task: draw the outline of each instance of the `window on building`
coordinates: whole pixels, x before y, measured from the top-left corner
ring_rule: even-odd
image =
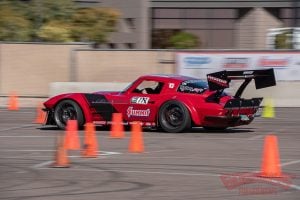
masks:
[[[111,49],[116,49],[117,48],[117,44],[113,43],[108,43],[108,47]]]
[[[154,9],[153,15],[154,13],[155,18],[163,18],[170,19],[175,18],[179,19],[183,17],[182,14],[182,9],[167,9],[162,8],[158,9]]]
[[[135,44],[133,43],[126,43],[125,45],[127,49],[134,49],[135,48]]]
[[[234,28],[235,21],[237,20],[239,14],[237,9],[202,9],[190,8],[174,9],[156,8],[153,10],[152,23],[153,21],[152,31],[152,35],[154,42],[152,42],[152,48],[157,48],[157,44],[160,39],[157,39],[164,35],[164,40],[166,40],[172,35],[163,34],[162,30],[178,30],[192,33],[198,36],[198,37],[201,42],[201,46],[198,48],[221,48],[219,47],[234,48],[234,42],[233,38]],[[160,49],[163,48],[167,45],[161,45]]]
[[[133,29],[137,28],[136,27],[135,20],[134,18],[125,18],[125,22],[128,27],[128,28]]]
[[[157,29],[182,29],[184,26],[184,19],[154,19],[154,27],[152,28]]]

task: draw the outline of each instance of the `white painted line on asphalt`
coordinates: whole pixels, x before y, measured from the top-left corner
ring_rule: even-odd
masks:
[[[4,129],[0,129],[0,133],[1,132],[12,130],[24,128],[37,126],[37,124],[24,124],[26,125],[17,126]]]
[[[159,150],[155,151],[147,151],[143,153],[149,154],[150,153],[154,153],[167,152],[180,151],[178,150]]]
[[[249,138],[247,139],[250,140],[255,140],[260,139],[265,136],[267,135],[274,134],[282,132],[285,132],[287,130],[283,129],[277,129],[276,131],[272,132],[273,131],[260,135],[256,135]]]
[[[100,155],[118,155],[123,154],[121,152],[117,152],[103,151],[97,151],[100,152]]]
[[[190,143],[195,142],[200,143],[198,142],[202,142],[206,140],[243,140],[248,138],[242,138],[244,137],[239,138],[233,137],[222,138],[218,137],[206,137],[208,138],[204,137],[190,138],[186,138],[182,137],[184,138],[180,138],[180,140],[185,139],[192,139],[191,141],[187,141]],[[200,140],[197,140],[198,139]]]
[[[300,191],[300,186],[289,183],[287,183],[275,180],[270,180],[270,182],[279,184],[283,186],[286,186],[288,188],[292,188]]]
[[[55,138],[58,136],[56,135],[50,136],[44,135],[0,135],[0,138]],[[199,139],[204,140],[242,140],[246,138],[229,138],[231,137],[225,138],[211,138],[199,137]],[[157,138],[151,137],[143,137],[146,139],[155,139]],[[200,142],[202,141],[198,141],[193,140],[189,142]],[[100,137],[108,138],[110,137],[104,136],[97,136]],[[85,136],[79,135],[79,138],[83,138]],[[161,139],[170,139],[170,137],[166,138],[158,138]],[[182,137],[184,138],[179,138],[182,139],[189,139],[191,138],[186,138]],[[16,132],[15,134],[17,134]]]
[[[15,149],[0,149],[1,152],[52,152],[56,150],[44,150],[34,149],[30,149],[24,150],[26,149],[21,150]]]
[[[47,165],[49,165],[53,163],[53,161],[48,161],[44,162],[37,164],[31,167],[34,168],[39,168],[43,167]]]
[[[296,160],[292,161],[284,163],[281,164],[282,168],[284,166],[288,166],[294,164],[300,163],[300,160]]]
[[[0,157],[0,159],[22,159],[37,158],[52,158],[55,156],[31,156],[33,155],[26,157],[26,155],[24,156],[15,156],[11,157],[13,156],[9,157]]]
[[[71,171],[79,171],[98,172],[110,172],[129,173],[133,173],[150,174],[169,175],[173,175],[192,176],[203,176],[220,177],[221,175],[222,174],[204,173],[197,173],[171,172],[153,171],[148,171],[130,170],[110,170],[92,169],[81,169],[69,168],[66,170]],[[253,179],[261,180],[262,179],[267,182],[269,181],[270,182],[275,183],[288,187],[298,190],[300,190],[300,186],[289,183],[285,183],[280,181],[258,177],[253,177]],[[37,168],[40,169],[49,169],[60,170],[62,169],[48,168]]]
[[[3,112],[11,113],[26,114],[31,114],[37,112],[35,111],[24,111],[20,110],[16,112],[4,109],[1,109],[0,107],[0,111]]]
[[[152,171],[148,171],[130,170],[110,170],[92,169],[83,169],[73,168],[69,168],[69,170],[76,171],[80,171],[97,172],[113,172],[130,173],[134,173],[149,174],[153,174],[170,175],[176,175],[193,176],[216,176],[214,177],[220,176],[219,174],[203,173],[186,173],[174,172],[170,172]],[[46,168],[41,167],[37,169],[53,169],[51,168]]]
[[[50,136],[36,135],[32,136],[26,135],[0,135],[0,138],[55,138],[58,136]]]
[[[38,158],[52,158],[55,156],[51,155],[27,155],[29,154],[21,156],[17,156],[3,157],[1,155],[0,159],[21,159]],[[118,155],[122,153],[116,152],[106,152],[104,153],[99,153],[98,155],[103,158],[107,158],[107,156],[112,155]],[[70,158],[82,158],[82,156],[78,156],[72,155],[74,156],[67,156]],[[97,159],[96,157],[95,159]]]
[[[56,151],[55,149],[49,150],[32,149],[25,149],[21,150],[13,149],[0,149],[0,152],[52,152]],[[117,152],[105,151],[98,151],[99,153],[99,155],[117,155],[122,154],[121,152]]]
[[[142,137],[145,139],[174,139],[178,138],[174,136],[174,137],[169,136],[167,137],[161,136],[163,137],[155,136],[145,136],[145,135]],[[98,137],[103,138],[115,140],[117,139],[112,138],[108,135],[98,135]],[[129,136],[126,136],[123,138],[128,139],[132,136],[127,135]],[[148,132],[144,132],[144,134],[147,133]],[[124,133],[127,134],[127,133],[130,134],[127,132]]]
[[[247,139],[250,140],[255,140],[260,139],[266,135],[256,135],[254,136],[253,136]]]
[[[101,156],[97,158],[92,158],[95,159],[104,158],[110,155],[116,155],[123,154],[119,152],[103,151],[98,151],[98,156]],[[41,168],[54,162],[52,161],[47,161],[40,163],[32,166],[32,168]],[[81,157],[83,156],[78,155],[80,156],[72,155],[74,156],[67,156],[70,158],[82,158],[86,160],[88,159]],[[33,156],[28,156],[31,157],[35,157]],[[46,157],[50,157],[48,156],[43,156]],[[50,150],[46,150],[46,151],[50,151]],[[51,151],[55,151],[53,150],[51,150]],[[36,149],[35,151],[37,151]]]

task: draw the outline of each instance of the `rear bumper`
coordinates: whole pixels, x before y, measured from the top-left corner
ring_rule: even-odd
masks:
[[[243,98],[235,98],[227,101],[222,111],[223,114],[219,115],[209,115],[205,116],[202,124],[203,126],[214,127],[231,127],[250,124],[253,120],[258,110],[263,98],[241,99]]]
[[[206,116],[204,117],[203,126],[214,127],[232,127],[237,126],[250,124],[253,121],[254,117],[255,116],[249,116],[242,115],[238,116]]]

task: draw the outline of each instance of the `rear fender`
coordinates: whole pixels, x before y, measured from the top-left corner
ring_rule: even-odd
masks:
[[[188,98],[182,97],[178,97],[175,96],[169,100],[176,100],[182,103],[188,110],[190,114],[191,119],[194,124],[201,124],[201,119],[196,109]],[[168,101],[166,101],[162,103],[161,106],[165,103]],[[157,113],[157,122],[158,120],[158,111]]]

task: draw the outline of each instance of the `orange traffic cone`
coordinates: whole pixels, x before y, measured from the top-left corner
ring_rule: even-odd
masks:
[[[264,146],[262,163],[260,176],[265,177],[273,178],[277,178],[282,177],[280,162],[279,152],[278,147],[277,137],[274,135],[269,135],[265,137]]]
[[[112,124],[110,133],[110,137],[113,138],[123,138],[125,137],[124,132],[124,127],[122,123],[123,122],[122,118],[122,114],[120,113],[113,113],[112,120]]]
[[[85,126],[85,133],[84,144],[84,148],[82,152],[82,156],[84,157],[93,158],[98,157],[97,151],[98,147],[95,132],[95,127],[93,123],[87,123]]]
[[[144,146],[143,137],[142,128],[140,122],[133,122],[131,126],[131,136],[129,146],[129,152],[134,153],[140,153],[144,152]]]
[[[8,110],[15,110],[13,111],[19,110],[19,106],[18,97],[16,94],[17,93],[12,92],[14,93],[10,94],[8,102]]]
[[[55,160],[51,167],[61,168],[65,168],[69,167],[69,160],[67,154],[67,152],[64,146],[64,140],[63,136],[59,136],[57,140],[57,149],[55,155]]]
[[[36,116],[35,123],[42,124],[45,122],[46,117],[46,113],[42,110],[43,106],[41,102],[37,107],[36,114]]]
[[[78,133],[78,127],[77,120],[68,120],[67,123],[65,134],[65,139],[64,144],[66,149],[71,150],[78,150],[80,149],[80,145]]]

